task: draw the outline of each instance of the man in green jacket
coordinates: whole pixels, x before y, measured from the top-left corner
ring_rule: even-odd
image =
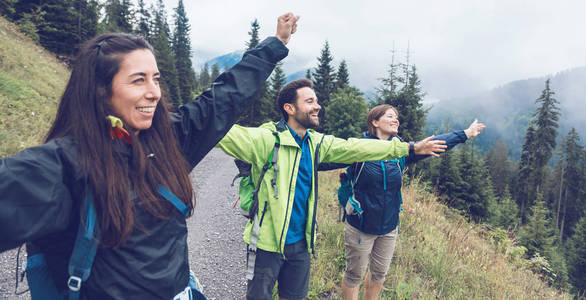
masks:
[[[316,225],[317,193],[317,167],[320,162],[331,162],[348,164],[359,161],[383,160],[407,156],[411,150],[416,153],[436,156],[445,149],[444,141],[432,140],[433,136],[417,143],[405,143],[395,138],[390,141],[351,138],[347,140],[319,133],[311,129],[319,125],[318,114],[321,108],[310,80],[300,79],[289,83],[281,90],[277,99],[277,104],[284,118],[278,123],[268,122],[256,128],[242,127],[236,124],[217,145],[229,155],[252,164],[252,180],[258,182],[263,167],[275,149],[276,135],[280,145],[275,156],[277,169],[265,173],[258,192],[258,214],[247,224],[244,234],[244,240],[248,244],[247,299],[270,299],[275,282],[279,282],[278,290],[280,299],[302,299],[307,296],[310,265],[310,253],[314,252]]]

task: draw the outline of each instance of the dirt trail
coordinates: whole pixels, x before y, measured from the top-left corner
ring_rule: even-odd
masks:
[[[232,158],[226,155],[219,149],[213,149],[193,171],[191,177],[195,187],[197,203],[194,216],[187,220],[189,231],[188,241],[189,247],[190,266],[204,287],[204,293],[210,300],[243,299],[246,287],[245,274],[245,245],[242,239],[242,234],[246,219],[239,214],[238,210],[231,208],[236,198],[237,186],[231,187],[230,184],[237,171]],[[0,299],[29,299],[31,295],[27,294],[19,296],[14,295],[14,286],[16,255],[16,249],[0,254]],[[18,289],[23,290],[27,288],[26,279]],[[21,263],[26,261],[25,255],[21,254]]]

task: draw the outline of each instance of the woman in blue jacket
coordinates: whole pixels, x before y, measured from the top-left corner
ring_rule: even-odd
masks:
[[[365,290],[364,299],[377,299],[380,292],[394,252],[402,200],[401,195],[402,177],[407,165],[427,157],[410,153],[409,156],[393,160],[356,163],[350,166],[347,172],[355,182],[353,187],[355,199],[359,202],[364,213],[360,214],[351,214],[347,216],[347,223],[345,227],[346,267],[342,284],[342,291],[343,299],[358,299],[359,286],[368,264],[370,276],[365,279]],[[386,140],[398,135],[399,122],[397,110],[389,104],[382,104],[371,109],[367,117],[368,132],[364,135],[369,138]],[[435,139],[446,140],[447,150],[460,143],[465,142],[468,138],[476,136],[485,128],[484,124],[479,123],[475,120],[468,129],[453,132],[436,136]]]

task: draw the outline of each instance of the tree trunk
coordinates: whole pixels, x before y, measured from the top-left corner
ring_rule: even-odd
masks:
[[[560,240],[564,239],[563,238],[564,229],[566,212],[567,204],[567,185],[565,189],[564,202],[564,206],[562,219],[560,231]]]
[[[564,166],[563,162],[561,162],[561,166],[560,183],[559,193],[557,210],[556,219],[556,228],[560,229],[559,228],[559,218],[561,202],[562,198],[562,194],[564,177]],[[561,234],[560,236],[560,241],[561,239]]]

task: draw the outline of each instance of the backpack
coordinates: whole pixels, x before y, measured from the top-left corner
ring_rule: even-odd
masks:
[[[252,280],[254,276],[254,272],[258,239],[260,232],[260,228],[268,205],[265,204],[262,214],[259,221],[258,214],[259,203],[258,194],[260,186],[267,171],[273,166],[274,175],[271,184],[274,190],[274,197],[278,199],[278,189],[276,183],[278,168],[277,162],[280,145],[280,140],[277,132],[271,132],[275,137],[275,141],[273,150],[262,168],[261,173],[255,186],[254,182],[251,175],[251,164],[237,159],[234,160],[239,172],[233,180],[232,186],[237,178],[241,178],[238,191],[238,197],[233,207],[240,201],[240,208],[241,214],[249,219],[253,226],[251,234],[250,242],[247,246],[247,257],[246,280]]]
[[[338,199],[340,207],[340,211],[343,211],[343,215],[339,221],[344,222],[347,215],[352,215],[357,214],[362,221],[362,216],[363,210],[361,207],[360,202],[355,198],[354,191],[354,186],[358,180],[363,169],[365,163],[360,163],[360,167],[357,172],[358,164],[354,164],[348,167],[345,173],[340,173],[340,186],[338,189]]]
[[[273,166],[274,175],[271,184],[274,189],[275,198],[278,198],[278,191],[276,185],[276,181],[278,169],[277,163],[278,155],[278,151],[280,147],[280,140],[277,132],[273,132],[275,139],[273,150],[263,166],[257,183],[255,184],[252,178],[251,171],[252,166],[250,163],[237,159],[234,160],[239,172],[233,180],[232,185],[233,186],[236,179],[240,178],[238,189],[238,197],[233,207],[236,207],[237,203],[240,202],[240,213],[252,221],[258,212],[259,202],[258,197],[258,193],[262,181],[267,171]],[[262,215],[263,217],[266,210],[266,205]]]
[[[97,216],[93,201],[93,194],[91,188],[86,188],[86,193],[82,202],[82,215],[72,253],[69,260],[68,271],[70,276],[67,282],[68,291],[64,292],[58,290],[52,277],[43,253],[38,253],[28,257],[25,271],[31,296],[31,299],[74,300],[79,299],[81,286],[84,281],[90,276],[91,270],[98,246],[99,227],[97,223]],[[189,208],[175,195],[164,186],[159,185],[158,190],[159,194],[169,201],[186,217],[189,212]],[[206,300],[205,296],[200,292],[201,288],[195,276],[190,271],[189,287],[181,295],[185,294],[185,297],[196,300]]]

